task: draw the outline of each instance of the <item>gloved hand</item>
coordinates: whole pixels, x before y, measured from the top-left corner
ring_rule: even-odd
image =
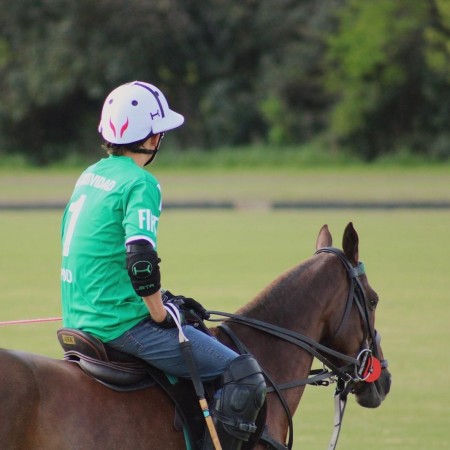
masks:
[[[159,326],[163,328],[173,328],[178,327],[172,315],[169,311],[176,314],[179,318],[181,325],[186,325],[186,321],[184,313],[180,308],[176,301],[163,301],[163,305],[167,312],[165,319],[161,322],[154,322]]]
[[[178,296],[174,295],[169,291],[164,291],[162,297],[163,303],[169,302],[174,303],[181,309],[192,310],[203,320],[207,319],[211,316],[207,312],[205,308],[197,301],[192,298],[187,297],[179,295]]]

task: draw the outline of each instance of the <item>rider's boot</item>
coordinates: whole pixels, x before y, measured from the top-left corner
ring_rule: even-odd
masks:
[[[256,430],[255,420],[265,400],[266,386],[262,371],[256,360],[250,355],[242,355],[230,362],[222,376],[222,388],[215,394],[211,412],[219,439],[223,450],[240,450],[243,443],[247,441]],[[207,430],[202,450],[214,450],[214,446]]]

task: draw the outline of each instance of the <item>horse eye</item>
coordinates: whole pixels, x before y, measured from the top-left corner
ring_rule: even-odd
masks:
[[[379,297],[377,296],[373,296],[375,297],[372,297],[369,301],[371,309],[375,309],[376,308],[379,301]]]

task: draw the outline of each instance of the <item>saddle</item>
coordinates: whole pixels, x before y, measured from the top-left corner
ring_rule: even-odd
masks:
[[[102,384],[113,390],[121,392],[127,392],[139,390],[158,385],[174,403],[175,407],[174,427],[178,431],[184,431],[185,439],[191,444],[186,447],[195,450],[201,450],[205,433],[205,421],[203,413],[199,405],[198,399],[191,381],[171,376],[132,355],[114,349],[88,333],[76,329],[62,328],[57,331],[58,340],[64,351],[64,359],[70,362],[75,363],[87,374]],[[256,423],[258,430],[250,440],[243,445],[242,450],[251,450],[263,433],[268,405],[265,403],[258,416]],[[217,388],[213,382],[204,383],[206,400],[209,404]],[[205,325],[201,323],[198,327],[209,333]]]
[[[144,389],[152,386],[157,385],[165,392],[175,405],[175,412],[174,427],[179,431],[183,431],[194,449],[201,449],[204,433],[204,418],[191,381],[170,376],[132,355],[114,349],[93,336],[80,330],[67,328],[62,328],[57,331],[58,340],[64,351],[64,359],[77,364],[82,370],[102,384],[113,390],[121,392],[127,392]]]

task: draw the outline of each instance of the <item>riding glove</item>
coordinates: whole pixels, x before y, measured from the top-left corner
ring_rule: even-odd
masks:
[[[179,295],[173,295],[170,291],[166,291],[162,292],[162,297],[163,303],[168,302],[174,303],[182,310],[193,310],[202,320],[209,319],[210,315],[202,305],[197,301],[192,298],[187,297]]]

